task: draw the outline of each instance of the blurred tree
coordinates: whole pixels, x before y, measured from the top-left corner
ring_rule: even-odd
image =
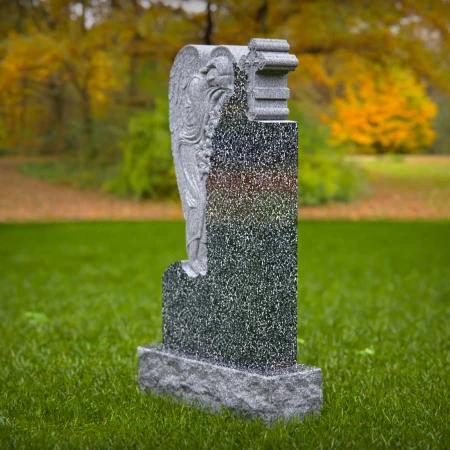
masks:
[[[149,197],[155,199],[177,198],[178,194],[174,167],[170,150],[170,137],[168,117],[168,103],[164,100],[158,99],[152,109],[147,111],[142,111],[130,118],[127,134],[121,143],[124,156],[120,176],[105,183],[105,190],[117,193],[121,195],[130,194],[138,198]]]
[[[440,94],[436,93],[434,98],[439,108],[439,113],[436,118],[435,123],[437,137],[433,147],[431,151],[436,154],[450,154],[450,98]]]
[[[363,0],[309,0],[294,2],[287,0],[216,0],[213,17],[215,25],[212,41],[217,42],[229,42],[245,44],[254,36],[283,37],[290,42],[292,51],[299,57],[299,68],[289,77],[293,101],[309,102],[318,115],[329,117],[336,112],[335,121],[342,119],[344,105],[350,106],[354,100],[349,96],[362,86],[361,79],[370,79],[365,86],[364,105],[376,107],[378,100],[377,95],[369,96],[367,90],[370,83],[374,86],[383,80],[392,86],[390,93],[384,88],[385,95],[398,96],[398,100],[392,99],[392,103],[407,104],[409,119],[403,114],[402,122],[411,121],[401,129],[408,135],[399,143],[401,133],[397,128],[397,139],[391,133],[382,141],[389,142],[389,150],[414,151],[432,144],[434,137],[431,127],[435,109],[427,98],[427,90],[422,87],[423,82],[450,95],[450,3],[446,0],[412,0],[402,1],[380,0],[374,3]],[[375,151],[389,151],[385,145],[380,146],[380,140],[373,137],[373,129],[362,138],[363,129],[359,128],[350,133],[351,122],[346,121],[347,137],[359,136],[360,140],[354,142],[359,145],[361,139],[373,143]],[[392,70],[407,72],[408,83],[393,83]],[[403,92],[403,88],[417,93],[416,98],[421,97],[422,103],[406,99],[411,97],[411,92]],[[427,111],[417,132],[417,117],[424,112],[423,107]],[[384,130],[378,130],[381,134],[393,125],[391,120]],[[412,145],[404,145],[410,139]]]
[[[146,106],[149,102],[148,91],[142,92],[139,88],[139,76],[150,64],[154,68],[161,66],[165,69],[164,78],[167,78],[167,73],[170,68],[170,63],[183,43],[188,43],[196,29],[196,25],[186,20],[184,11],[178,7],[168,7],[162,2],[152,2],[151,7],[143,7],[144,3],[137,0],[115,0],[110,3],[107,17],[97,24],[102,34],[108,38],[110,45],[123,60],[126,67],[127,80],[126,95],[126,101],[130,106],[141,107]],[[160,74],[151,73],[152,77],[162,78]]]
[[[61,95],[60,77],[58,73],[60,57],[51,40],[37,33],[31,33],[25,37],[13,33],[4,48],[4,56],[0,63],[0,103],[1,113],[5,127],[3,146],[7,146],[22,149],[38,149],[42,143],[39,135],[47,131],[50,123],[54,126],[59,123],[63,115],[62,110]],[[47,107],[41,107],[48,100]]]
[[[87,27],[88,22],[84,2],[77,2],[78,10],[71,9],[71,2],[64,0],[54,0],[47,2],[22,2],[31,9],[30,16],[33,20],[24,25],[21,19],[23,34],[12,33],[2,47],[3,57],[0,63],[0,81],[1,111],[5,124],[7,140],[6,144],[23,148],[41,148],[44,142],[43,135],[51,133],[51,128],[56,128],[54,148],[61,151],[64,147],[64,136],[67,131],[67,117],[66,113],[69,89],[71,94],[70,101],[77,101],[83,126],[83,139],[78,146],[80,160],[84,161],[93,151],[93,116],[112,100],[111,94],[121,88],[120,74],[116,62],[107,52],[108,44],[97,27]],[[41,124],[47,124],[47,129],[43,129]]]
[[[253,36],[283,37],[289,41],[293,52],[311,64],[311,56],[321,56],[316,63],[325,63],[323,57],[345,51],[364,59],[384,65],[394,64],[406,66],[419,76],[450,93],[448,80],[450,69],[450,4],[448,0],[405,0],[401,1],[381,0],[370,2],[363,0],[306,0],[294,2],[290,0],[216,0],[214,4],[214,19],[215,25],[213,42],[246,44]]]
[[[236,44],[246,45],[252,37],[286,38],[300,61],[299,68],[289,76],[294,119],[303,120],[295,111],[309,111],[331,124],[335,142],[351,141],[360,149],[382,152],[415,151],[433,142],[432,119],[436,110],[427,95],[432,87],[436,99],[450,93],[450,0],[382,0],[371,2],[364,0],[203,0],[192,0],[0,0],[0,146],[10,151],[48,151],[68,154],[69,150],[76,150],[79,160],[117,157],[116,150],[132,122],[144,124],[141,113],[144,108],[151,114],[161,109],[159,98],[166,97],[170,66],[178,50],[187,43]],[[131,158],[127,170],[133,172],[139,158]],[[319,160],[325,161],[333,148],[332,144]],[[156,146],[148,145],[147,159]],[[165,161],[160,151],[153,156]],[[316,161],[310,172],[316,171]],[[139,164],[150,169],[153,165]]]
[[[335,98],[334,103],[336,113],[331,125],[334,139],[339,143],[352,142],[358,145],[355,149],[359,152],[394,153],[410,153],[419,152],[432,144],[435,137],[432,127],[432,123],[437,111],[437,107],[428,97],[423,85],[416,82],[413,76],[401,69],[391,68],[387,74],[384,70],[377,78],[367,77],[356,84],[351,82],[345,83],[345,98]]]

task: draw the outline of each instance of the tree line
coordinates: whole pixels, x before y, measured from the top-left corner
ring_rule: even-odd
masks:
[[[345,145],[349,151],[376,153],[407,153],[425,151],[435,140],[434,120],[438,111],[434,98],[450,94],[450,4],[448,0],[381,0],[374,2],[363,0],[209,0],[205,2],[133,0],[0,0],[0,148],[4,153],[47,153],[72,156],[80,162],[117,158],[132,121],[147,111],[155,111],[167,95],[168,74],[174,57],[181,47],[189,43],[246,45],[252,37],[286,38],[299,59],[299,68],[290,76],[291,106],[295,119],[306,115],[310,121],[327,127],[330,145]]]

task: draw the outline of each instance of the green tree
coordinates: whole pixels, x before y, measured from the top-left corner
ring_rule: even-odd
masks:
[[[167,102],[158,100],[152,110],[142,111],[133,116],[129,122],[128,131],[121,144],[123,155],[123,162],[120,176],[106,183],[105,189],[122,195],[131,194],[138,198],[147,198],[160,199],[175,198],[177,194],[177,188],[171,152]]]

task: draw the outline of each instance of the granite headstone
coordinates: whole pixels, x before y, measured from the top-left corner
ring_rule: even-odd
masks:
[[[167,393],[216,408],[225,406],[270,420],[277,418],[301,417],[308,412],[320,410],[322,399],[321,369],[297,364],[297,123],[287,120],[289,92],[286,75],[297,67],[297,58],[289,53],[289,44],[284,40],[252,39],[248,46],[186,46],[179,52],[172,67],[169,91],[172,150],[183,211],[186,221],[186,247],[188,259],[171,265],[163,275],[163,344],[139,348],[139,381],[142,386],[155,392]]]

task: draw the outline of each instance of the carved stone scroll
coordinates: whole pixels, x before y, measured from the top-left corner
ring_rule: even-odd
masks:
[[[298,62],[296,57],[288,53],[290,47],[287,41],[283,40],[267,39],[252,39],[248,46],[250,50],[249,54],[242,58],[240,64],[248,72],[248,117],[252,120],[285,120],[290,112],[287,106],[287,100],[289,97],[289,90],[287,86],[287,73],[296,69]]]

